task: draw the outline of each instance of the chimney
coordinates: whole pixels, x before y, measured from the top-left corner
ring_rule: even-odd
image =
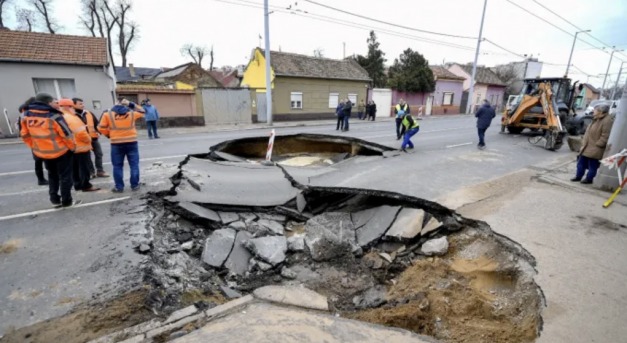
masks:
[[[132,77],[136,77],[134,65],[131,63],[129,63],[129,68],[130,76]]]

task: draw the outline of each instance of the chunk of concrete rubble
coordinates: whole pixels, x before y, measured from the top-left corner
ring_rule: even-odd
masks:
[[[224,266],[232,272],[239,275],[244,275],[248,271],[249,265],[249,261],[253,255],[245,248],[246,243],[253,237],[251,233],[244,231],[239,231],[236,236],[234,244],[232,250],[225,263]]]
[[[443,255],[448,252],[449,244],[447,238],[444,236],[439,238],[426,241],[421,247],[420,252],[425,255],[430,256],[436,255],[437,256]]]
[[[250,213],[246,212],[244,213],[239,213],[240,217],[243,219],[246,224],[248,224],[256,220],[258,216],[253,213]]]
[[[387,302],[387,289],[382,285],[377,285],[370,288],[360,295],[353,297],[353,304],[358,308],[362,309],[379,307]]]
[[[387,253],[379,253],[379,256],[389,263],[392,263],[395,257],[395,254],[393,254],[394,256],[391,255]]]
[[[393,253],[394,252],[399,253],[405,250],[406,249],[406,245],[402,243],[396,242],[382,242],[376,246],[378,250],[389,253]]]
[[[279,235],[283,235],[284,233],[284,226],[278,222],[273,220],[264,219],[260,219],[257,221],[257,225],[261,227],[264,231],[268,231],[270,234]]]
[[[234,299],[242,297],[242,296],[243,295],[238,292],[227,286],[222,285],[220,288],[222,292],[227,299]]]
[[[245,246],[258,258],[274,266],[284,261],[286,257],[285,253],[287,252],[287,239],[283,236],[267,236],[250,239]]]
[[[301,192],[297,194],[296,199],[296,203],[298,212],[302,213],[305,209],[307,204],[307,201],[302,192]]]
[[[305,239],[305,243],[309,249],[312,258],[317,261],[325,261],[339,256],[354,250],[355,242],[355,232],[353,222],[349,213],[339,212],[330,212],[317,215],[306,222],[305,229],[306,234]]]
[[[236,235],[236,231],[232,229],[228,228],[214,231],[206,240],[201,259],[204,262],[213,267],[221,267],[229,255],[233,247]]]
[[[220,216],[214,211],[190,202],[179,202],[178,207],[184,210],[189,213],[192,217],[202,219],[208,220],[216,222],[221,222]]]
[[[246,230],[247,228],[247,224],[243,221],[239,220],[239,221],[232,222],[228,224],[228,227],[239,231],[242,230]]]
[[[422,227],[421,234],[423,236],[425,236],[430,233],[436,230],[442,226],[442,222],[441,222],[434,217],[431,217],[431,218],[423,228]]]
[[[288,218],[284,215],[280,214],[262,213],[258,213],[258,216],[260,220],[264,219],[281,223],[284,223],[287,219]]]
[[[194,244],[194,242],[193,241],[189,241],[182,244],[181,245],[181,249],[185,251],[188,251],[192,249]]]
[[[223,224],[228,224],[239,220],[240,218],[238,214],[233,212],[218,212],[218,214]]]
[[[411,240],[420,234],[422,229],[425,213],[425,211],[421,209],[403,208],[398,214],[392,225],[385,235],[387,238],[399,240]]]
[[[328,303],[326,297],[304,287],[292,286],[264,286],[253,291],[253,295],[257,298],[263,300],[283,304],[317,310],[328,311]]]
[[[297,275],[294,271],[287,267],[283,267],[281,270],[281,276],[284,278],[292,280],[292,279],[296,279]]]
[[[385,205],[375,208],[355,213],[351,216],[356,223],[356,240],[358,245],[364,248],[382,237],[387,230],[389,229],[401,208],[398,206],[393,206],[395,207]],[[357,224],[363,224],[361,227]]]
[[[140,253],[145,254],[143,253],[147,253],[151,250],[151,246],[147,244],[143,243],[139,245],[138,249]]]
[[[295,234],[287,238],[288,250],[294,252],[299,252],[304,251],[305,247],[305,235],[301,234]]]

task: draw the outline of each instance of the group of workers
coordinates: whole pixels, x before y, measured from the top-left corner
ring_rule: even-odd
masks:
[[[137,139],[136,121],[144,116],[144,108],[121,97],[113,108],[104,112],[100,120],[91,112],[86,110],[82,99],[78,98],[58,100],[46,93],[41,93],[27,100],[20,108],[19,130],[21,138],[33,152],[38,183],[49,187],[49,198],[54,207],[69,207],[78,203],[72,199],[72,186],[76,191],[91,192],[101,190],[89,182],[94,177],[110,177],[104,170],[102,161],[103,153],[98,140],[101,134],[111,140],[111,157],[115,185],[111,192],[120,193],[124,190],[123,174],[124,158],[128,159],[131,171],[130,184],[132,191],[139,190],[139,155]],[[42,163],[47,168],[48,180],[44,177]],[[93,150],[95,157],[95,166],[90,157]]]

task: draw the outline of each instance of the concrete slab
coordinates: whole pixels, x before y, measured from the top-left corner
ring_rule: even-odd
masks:
[[[421,232],[421,236],[425,236],[442,226],[442,222],[441,222],[434,217],[432,217],[423,228]]]
[[[328,311],[328,302],[326,297],[321,295],[316,292],[306,288],[297,286],[274,286],[266,286],[256,289],[253,293],[254,296],[259,299],[282,304],[311,309],[324,311]]]
[[[403,208],[399,213],[396,219],[390,228],[386,233],[385,236],[392,239],[403,240],[412,239],[420,234],[424,220],[425,212],[421,209]]]
[[[272,234],[277,235],[283,235],[284,233],[284,226],[277,222],[277,221],[265,219],[258,219],[257,224],[268,231]]]
[[[187,164],[182,168],[183,175],[192,178],[202,185],[202,193],[192,188],[183,187],[184,183],[177,190],[177,195],[169,198],[174,201],[218,204],[240,206],[276,206],[284,204],[295,197],[299,190],[293,187],[278,167],[268,167],[252,164],[221,162],[191,158]]]
[[[214,231],[206,240],[201,259],[203,262],[215,267],[221,267],[231,252],[236,236],[236,231],[232,229],[228,228]]]
[[[217,212],[207,208],[188,202],[182,201],[184,202],[179,202],[178,207],[184,210],[190,214],[192,218],[196,218],[208,220],[220,223],[221,219]]]
[[[388,342],[401,343],[435,343],[435,340],[412,333],[408,331],[380,326],[319,313],[314,313],[296,309],[284,308],[274,305],[262,303],[248,305],[244,310],[210,322],[200,329],[173,341],[177,343],[191,343],[218,342],[243,343],[257,342],[262,343],[290,343],[294,342],[311,343],[315,342],[342,343]]]
[[[232,250],[225,263],[225,267],[230,271],[239,275],[244,275],[248,270],[249,262],[252,255],[245,247],[246,242],[247,242],[254,236],[250,233],[245,231],[239,231],[236,236],[234,244]]]
[[[353,214],[353,219],[360,223],[367,217],[371,218],[356,230],[356,236],[357,244],[363,247],[367,246],[380,238],[389,229],[401,208],[400,206],[382,206],[364,211]]]
[[[274,266],[284,261],[286,257],[285,253],[287,252],[287,241],[285,236],[267,236],[263,237],[250,239],[247,244],[247,248],[254,253],[256,257]]]
[[[239,220],[239,218],[240,218],[238,214],[233,212],[218,212],[218,214],[223,224],[228,224]]]

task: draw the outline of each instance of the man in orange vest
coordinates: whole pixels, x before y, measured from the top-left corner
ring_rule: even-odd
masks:
[[[44,177],[43,159],[39,158],[33,152],[32,155],[35,162],[35,173],[38,180],[38,185],[45,186],[49,185],[48,181]],[[16,124],[18,132],[21,132],[21,121],[25,112],[27,111],[29,105],[35,101],[35,97],[32,97],[27,100],[23,104],[19,106],[18,110],[20,114]]]
[[[75,138],[76,146],[73,158],[73,175],[74,187],[76,191],[91,192],[96,191],[101,189],[93,186],[90,182],[90,173],[89,169],[91,146],[91,139],[86,126],[75,112],[74,107],[74,102],[70,99],[60,99],[59,105],[65,119]]]
[[[73,201],[71,193],[72,183],[72,151],[76,148],[72,132],[59,109],[58,104],[51,95],[44,93],[38,93],[34,102],[29,105],[21,120],[20,135],[25,144],[30,148],[37,157],[42,158],[48,171],[50,200],[55,207],[70,207],[77,203]]]
[[[91,160],[91,155],[89,164],[90,170],[91,178],[98,177],[110,177],[104,170],[103,165],[103,154],[101,146],[98,139],[100,135],[100,133],[97,128],[99,121],[93,113],[85,109],[83,100],[79,98],[73,98],[74,106],[76,113],[87,126],[87,129],[92,139],[92,148],[95,158],[95,167]]]
[[[104,112],[97,129],[104,135],[110,139],[111,143],[111,159],[113,166],[113,175],[115,186],[111,191],[115,193],[121,193],[124,189],[123,172],[125,156],[128,160],[130,168],[130,179],[131,189],[136,192],[140,187],[139,155],[137,139],[136,121],[144,116],[142,107],[131,102],[122,97],[118,97],[118,102],[112,109]]]

